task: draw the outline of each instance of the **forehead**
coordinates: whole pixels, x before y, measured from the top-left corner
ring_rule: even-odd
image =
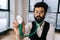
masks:
[[[42,7],[36,7],[35,9],[36,11],[40,10],[44,10],[44,8]]]

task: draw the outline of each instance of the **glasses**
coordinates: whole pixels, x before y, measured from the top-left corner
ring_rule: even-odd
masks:
[[[36,14],[43,14],[45,12],[43,11],[35,11]]]

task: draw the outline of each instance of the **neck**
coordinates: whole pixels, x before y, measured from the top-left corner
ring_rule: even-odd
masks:
[[[42,25],[43,21],[39,23],[36,21],[35,20],[36,24]]]

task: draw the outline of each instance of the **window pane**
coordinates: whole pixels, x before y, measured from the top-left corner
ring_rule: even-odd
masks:
[[[0,0],[0,9],[8,9],[8,0]]]
[[[47,13],[45,19],[46,21],[52,24],[56,27],[56,13]]]
[[[9,20],[9,12],[6,11],[5,13],[5,11],[3,12],[0,11],[0,32],[2,32],[8,29],[8,28],[9,22],[8,24]]]
[[[42,2],[42,0],[30,0],[30,7],[29,11],[33,11],[34,5],[34,4],[38,2]]]
[[[28,22],[34,21],[34,14],[33,13],[29,13],[28,18]]]
[[[47,3],[49,7],[48,12],[57,12],[58,4],[58,0],[45,0],[43,1]]]
[[[57,26],[57,29],[60,29],[60,14],[58,14]]]
[[[60,3],[59,5],[59,13],[60,11]]]

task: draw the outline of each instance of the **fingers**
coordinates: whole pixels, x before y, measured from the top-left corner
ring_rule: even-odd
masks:
[[[25,22],[23,20],[22,25],[23,27],[22,32],[25,33]]]
[[[13,23],[13,29],[17,35],[18,33],[18,22],[15,20]],[[25,24],[26,23],[22,22],[22,32],[25,33]]]
[[[18,28],[18,22],[16,21],[13,22],[13,27],[16,28]]]
[[[25,22],[23,20],[22,24],[24,28],[25,26]]]
[[[13,23],[13,29],[16,34],[20,34],[18,32],[18,22],[15,20]]]

